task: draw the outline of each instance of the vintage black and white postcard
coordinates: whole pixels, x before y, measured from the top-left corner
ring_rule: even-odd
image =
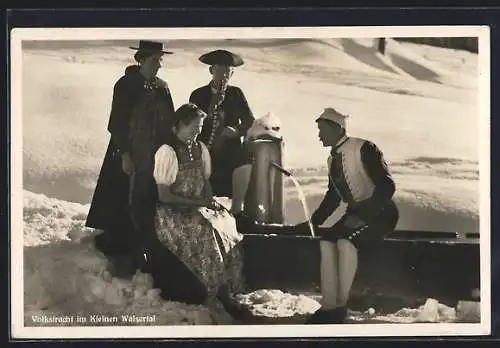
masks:
[[[12,333],[14,338],[142,338],[307,337],[477,335],[490,333],[490,82],[490,34],[487,26],[383,27],[169,28],[20,28],[11,31],[11,136],[11,252]]]

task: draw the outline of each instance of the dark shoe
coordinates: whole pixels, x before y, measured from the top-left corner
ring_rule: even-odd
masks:
[[[347,311],[346,307],[342,307],[331,310],[318,309],[309,319],[305,324],[340,324],[344,323],[347,316]]]
[[[347,308],[345,307],[340,307],[332,311],[331,315],[333,320],[335,324],[341,324],[345,323],[347,316]]]
[[[111,256],[114,252],[110,239],[107,232],[104,232],[100,234],[95,236],[93,242],[96,249],[101,252],[107,256]]]
[[[104,232],[94,237],[94,244],[95,248],[107,256],[110,257],[115,255],[127,253],[134,248],[136,244],[135,244],[124,236],[118,239],[115,234],[110,231],[104,231]]]
[[[246,312],[243,307],[239,305],[233,301],[222,301],[221,299],[220,303],[221,302],[224,308],[231,317],[236,320],[241,320],[245,319],[246,315]]]
[[[152,274],[153,271],[152,266],[152,251],[148,249],[144,249],[138,257],[139,259],[139,269],[144,273]]]
[[[327,311],[325,310],[319,309],[304,323],[307,324],[323,324],[327,323]]]
[[[236,226],[239,233],[246,234],[251,234],[255,233],[255,228],[256,224],[254,220],[250,218],[243,212],[239,212],[234,216],[236,221]]]
[[[217,295],[217,299],[221,302],[224,308],[234,320],[243,320],[246,315],[244,308],[232,299],[226,286],[221,286]]]
[[[139,268],[137,257],[134,254],[130,253],[128,254],[121,254],[115,255],[110,258],[110,273],[115,277],[124,279],[131,280]]]

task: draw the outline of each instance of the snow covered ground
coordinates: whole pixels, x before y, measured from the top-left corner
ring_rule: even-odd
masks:
[[[474,54],[389,40],[385,57],[376,52],[371,39],[290,40],[173,41],[170,46],[177,54],[165,57],[166,68],[158,74],[169,82],[176,107],[186,102],[192,89],[209,82],[208,68],[197,61],[198,55],[216,47],[230,49],[243,55],[247,63],[235,72],[232,83],[241,87],[257,117],[271,111],[281,118],[286,142],[286,164],[296,175],[304,190],[311,211],[318,205],[326,185],[326,151],[319,144],[314,118],[326,107],[334,107],[350,115],[349,134],[373,140],[383,150],[393,172],[397,185],[396,200],[402,216],[397,228],[467,232],[479,232],[478,57]],[[131,281],[112,279],[106,269],[106,261],[88,242],[93,232],[83,228],[86,214],[109,137],[106,131],[113,85],[132,60],[132,51],[124,46],[87,45],[83,42],[69,45],[53,42],[50,48],[24,48],[22,57],[24,278],[25,325],[40,325],[33,322],[34,316],[73,313],[130,313],[154,316],[154,324],[202,324],[225,323],[207,308],[161,301],[147,276],[139,274]],[[446,322],[456,320],[455,310],[432,302],[419,309],[403,309],[399,312],[379,316],[351,313],[352,322],[419,322],[419,313],[437,313],[432,321]],[[293,185],[288,184],[285,217],[290,224],[305,219]]]

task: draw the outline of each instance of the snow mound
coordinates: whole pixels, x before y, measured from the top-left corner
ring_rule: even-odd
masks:
[[[295,295],[278,290],[272,289],[260,289],[247,294],[240,294],[236,296],[236,300],[242,305],[247,307],[254,316],[275,317],[293,317],[297,315],[311,315],[320,308],[320,304],[312,298],[302,295]]]
[[[425,303],[418,308],[403,308],[394,313],[386,314],[377,314],[373,307],[363,313],[352,311],[349,312],[348,321],[353,322],[374,322],[411,324],[412,323],[456,323],[460,322],[475,323],[479,323],[481,319],[480,316],[480,302],[470,301],[459,301],[455,307],[451,307],[441,303],[434,299],[428,298]]]
[[[84,226],[89,206],[75,203],[62,201],[44,196],[46,195],[32,193],[28,191],[23,191],[23,227],[24,241],[23,245],[26,247],[43,245],[55,242],[62,241],[78,240],[84,236],[93,234],[94,232]]]
[[[360,322],[385,323],[399,323],[403,324],[418,323],[454,323],[464,319],[464,315],[457,315],[457,309],[443,304],[432,298],[428,298],[424,304],[418,308],[403,308],[394,313],[387,314],[377,313],[375,309],[370,308],[364,312],[350,311],[348,313],[348,321],[352,323]]]
[[[24,279],[25,295],[25,326],[34,325],[33,316],[47,315],[78,315],[88,318],[93,315],[122,316],[120,315],[155,316],[152,325],[208,324],[215,324],[208,307],[200,306],[195,306],[172,302],[163,301],[159,295],[159,289],[152,288],[152,279],[149,275],[138,272],[131,280],[124,280],[112,277],[107,270],[107,260],[96,251],[90,243],[61,242],[53,245],[25,248],[24,264],[25,268]]]
[[[212,324],[219,323],[218,314],[204,306],[196,306],[173,302],[163,301],[159,295],[159,289],[154,289],[152,279],[149,275],[138,272],[131,280],[113,278],[108,271],[108,262],[104,255],[94,248],[91,238],[97,232],[84,228],[87,207],[78,204],[60,201],[24,191],[24,289],[25,325],[46,325],[42,323],[36,323],[33,319],[42,317],[79,315],[88,318],[93,315],[104,315],[121,317],[121,315],[154,316],[153,325]],[[82,323],[71,322],[60,325],[82,325]],[[100,324],[87,322],[88,326]],[[131,324],[141,324],[140,320]]]

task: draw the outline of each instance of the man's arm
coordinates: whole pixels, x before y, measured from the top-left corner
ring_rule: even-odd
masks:
[[[161,117],[161,122],[156,126],[160,129],[157,130],[158,135],[155,141],[158,143],[154,146],[158,147],[165,143],[170,144],[174,136],[172,131],[173,121],[173,116],[175,112],[175,109],[171,93],[165,81],[161,80],[163,82],[161,94],[165,102],[166,107]]]
[[[111,139],[117,149],[123,154],[128,152],[130,148],[129,136],[130,128],[129,121],[130,123],[132,104],[131,92],[124,79],[121,79],[115,84],[109,121],[108,126],[108,130],[111,135]]]
[[[234,87],[237,95],[238,101],[238,107],[237,114],[241,123],[236,127],[238,131],[240,136],[246,136],[247,132],[254,122],[255,118],[250,108],[246,98],[242,90],[238,87]]]
[[[314,226],[318,226],[324,223],[328,217],[330,217],[333,213],[338,207],[341,199],[334,188],[330,184],[328,190],[319,206],[311,216],[311,221]]]
[[[395,184],[386,162],[383,157],[383,153],[378,149],[376,145],[370,142],[366,142],[361,149],[361,155],[364,166],[367,173],[371,179],[375,187],[372,197],[360,203],[355,209],[355,214],[359,216],[362,220],[366,221],[377,214],[382,208],[390,202],[395,192]]]
[[[169,112],[173,113],[175,112],[175,108],[170,90],[168,86],[165,81],[164,92],[164,97],[167,104],[167,109],[168,107]]]

